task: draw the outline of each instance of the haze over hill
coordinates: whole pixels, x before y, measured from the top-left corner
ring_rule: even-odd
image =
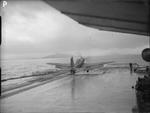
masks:
[[[68,58],[72,56],[73,55],[67,54],[58,53],[56,54],[50,55],[42,57],[43,58]]]
[[[117,63],[131,63],[129,62],[134,63],[136,63],[142,65],[148,65],[148,63],[143,60],[140,54],[133,54],[121,55],[117,54],[115,55],[111,55],[101,56],[89,57],[91,56],[87,57],[87,62],[92,62],[103,61],[101,62],[106,61],[115,61]]]
[[[86,60],[87,63],[94,63],[99,62],[110,61],[114,61],[120,63],[131,63],[129,62],[136,63],[143,65],[149,64],[143,60],[140,54],[123,54],[125,55],[121,54],[123,55],[119,54],[112,54],[110,55],[106,55],[98,56],[100,55],[96,56],[83,56]],[[79,56],[74,56],[70,54],[64,54],[56,53],[58,54],[49,55],[41,58],[64,58],[71,59],[69,58],[73,56],[76,60],[76,57],[81,57]]]

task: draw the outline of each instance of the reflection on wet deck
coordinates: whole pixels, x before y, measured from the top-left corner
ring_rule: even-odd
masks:
[[[95,111],[95,112],[99,111],[109,113],[113,113],[111,112],[118,113],[130,113],[132,109],[132,108],[136,103],[135,93],[133,89],[130,87],[135,84],[135,80],[133,75],[132,77],[127,70],[112,70],[107,73],[103,75],[95,76],[92,75],[88,76],[84,76],[84,75],[72,77],[72,81],[71,85],[72,89],[72,96],[73,102],[75,106],[75,109],[81,111],[84,109],[86,109],[86,110],[91,112]]]
[[[77,73],[77,76],[73,76],[71,75],[62,79],[58,80],[52,82],[24,92],[1,100],[1,109],[3,113],[32,113],[34,112],[39,113],[43,112],[46,113],[51,112],[49,113],[58,112],[84,112],[117,113],[131,113],[135,110],[132,109],[136,107],[136,101],[135,90],[131,88],[136,83],[137,77],[137,76],[133,74],[131,76],[128,69],[111,69],[106,71],[106,73],[97,72],[97,73],[95,71],[93,75],[91,71],[89,74],[85,73]]]

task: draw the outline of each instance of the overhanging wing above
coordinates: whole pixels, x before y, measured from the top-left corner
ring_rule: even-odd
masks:
[[[150,35],[149,21],[150,17],[149,11],[150,7],[149,0],[43,0],[51,6],[57,9],[63,13],[67,15],[73,19],[77,21],[81,24],[100,29],[101,30],[105,30],[119,32],[135,34],[144,35]]]

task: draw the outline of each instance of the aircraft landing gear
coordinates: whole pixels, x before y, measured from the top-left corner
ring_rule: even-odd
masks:
[[[73,68],[72,70],[71,68],[70,73],[74,75],[76,72]]]
[[[90,70],[87,70],[87,74],[89,71]]]

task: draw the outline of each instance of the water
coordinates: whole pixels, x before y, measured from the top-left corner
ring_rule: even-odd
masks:
[[[50,71],[54,71],[56,70],[55,66],[53,66],[46,63],[68,63],[68,59],[64,58],[58,58],[56,59],[14,59],[2,60],[1,64],[2,70],[2,80],[5,79],[17,77],[32,75],[34,73],[43,72]]]

